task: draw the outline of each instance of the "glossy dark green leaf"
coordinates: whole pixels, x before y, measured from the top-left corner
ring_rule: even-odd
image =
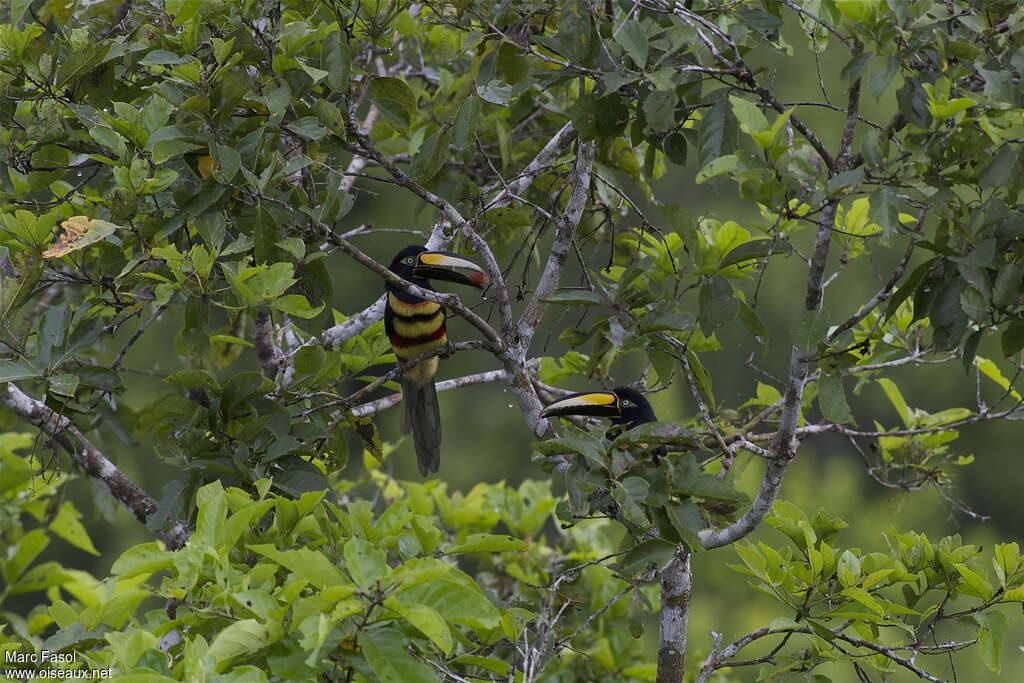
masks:
[[[1007,263],[1000,268],[993,287],[993,303],[1000,308],[1008,306],[1014,303],[1018,297],[1024,270],[1019,263]]]
[[[662,146],[662,150],[670,161],[678,165],[685,165],[687,161],[688,144],[685,137],[679,133],[674,133],[665,137]]]
[[[26,363],[21,361],[0,360],[0,382],[12,382],[40,376],[40,372],[34,369]]]
[[[615,41],[625,49],[638,69],[643,70],[647,61],[649,45],[646,31],[640,23],[633,19],[628,19],[619,25],[614,35]]]
[[[790,255],[793,251],[792,246],[788,241],[779,239],[760,239],[746,242],[733,249],[725,255],[719,265],[719,269],[757,259],[765,258],[772,255]]]
[[[1020,320],[1013,320],[1002,333],[1000,338],[1003,355],[1008,358],[1017,354],[1024,348],[1024,321]]]
[[[1018,147],[1008,144],[1004,144],[990,161],[979,172],[978,181],[982,188],[991,188],[1003,186],[1007,183],[1014,172],[1020,173],[1019,152]]]
[[[710,335],[717,329],[725,325],[734,319],[738,311],[736,296],[730,284],[723,276],[713,276],[701,287],[699,299],[699,320],[701,328],[705,335]]]
[[[459,107],[453,127],[452,136],[452,144],[461,154],[471,154],[475,148],[475,137],[478,117],[482,106],[480,99],[474,96],[468,96]]]
[[[449,154],[449,144],[451,140],[451,128],[443,127],[437,130],[426,139],[414,158],[409,170],[411,177],[421,183],[429,181],[442,167]]]
[[[625,554],[619,562],[619,570],[625,574],[639,574],[651,567],[660,567],[670,560],[676,549],[675,545],[664,540],[655,538],[646,540],[636,545]]]
[[[885,313],[883,317],[883,321],[891,318],[902,303],[915,292],[919,285],[940,260],[937,258],[932,258],[922,263],[916,267],[905,281],[896,291],[889,300],[886,306]],[[921,312],[922,315],[926,312]]]
[[[375,102],[383,115],[392,123],[402,129],[408,129],[416,114],[416,98],[411,88],[401,79],[390,77],[374,78],[370,83],[370,90]]]
[[[585,65],[589,64],[590,56],[597,50],[592,18],[592,10],[585,0],[569,0],[561,6],[561,13],[556,40],[561,53],[572,60]]]
[[[668,131],[676,126],[675,111],[678,102],[678,98],[674,91],[653,90],[643,100],[643,110],[647,123],[651,130],[657,133]]]
[[[351,66],[351,57],[348,42],[339,30],[329,34],[323,44],[320,66],[327,71],[326,82],[333,91],[344,91],[348,88]]]

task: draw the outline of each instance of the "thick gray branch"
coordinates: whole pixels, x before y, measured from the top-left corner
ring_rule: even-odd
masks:
[[[270,379],[276,379],[283,357],[282,353],[274,339],[274,327],[271,315],[268,311],[261,311],[257,316],[254,328],[254,342],[257,355],[264,376]]]
[[[656,683],[680,683],[683,678],[687,639],[688,609],[692,591],[692,577],[690,565],[690,553],[682,546],[678,546],[672,558],[660,572],[661,602],[658,660],[656,679]]]

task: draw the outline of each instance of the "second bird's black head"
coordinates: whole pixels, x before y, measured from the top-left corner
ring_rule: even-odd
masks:
[[[392,272],[415,285],[430,289],[430,279],[448,281],[480,288],[486,287],[488,280],[487,273],[478,265],[452,252],[442,251],[431,251],[419,245],[410,245],[399,251],[393,259],[389,267]],[[395,291],[404,291],[389,284],[388,289]]]
[[[653,422],[657,419],[649,402],[643,394],[629,387],[619,387],[609,391],[600,391],[580,392],[566,396],[547,407],[542,413],[543,418],[564,415],[572,415],[606,417],[610,418],[613,425],[624,425],[628,430],[645,423]]]

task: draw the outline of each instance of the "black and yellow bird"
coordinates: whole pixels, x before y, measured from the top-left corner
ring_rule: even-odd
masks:
[[[592,391],[570,394],[551,404],[543,411],[542,417],[550,417],[566,415],[609,417],[613,426],[608,435],[609,439],[613,438],[616,426],[624,426],[627,430],[642,424],[653,422],[657,419],[651,406],[646,397],[638,391],[628,387],[619,387],[609,391]]]
[[[583,416],[606,417],[611,419],[612,427],[606,434],[606,438],[610,441],[615,439],[622,431],[632,429],[640,425],[657,421],[653,408],[644,395],[638,391],[629,387],[618,387],[610,391],[592,391],[570,394],[551,404],[542,413],[542,417],[568,416],[572,415]],[[658,445],[650,451],[654,464],[668,452],[664,445]]]
[[[399,362],[412,360],[447,343],[444,308],[438,303],[426,300],[388,282],[385,315],[385,328]],[[438,471],[440,460],[441,422],[434,381],[439,359],[435,356],[403,371],[402,380],[404,410],[402,424],[402,433],[412,432],[419,470],[423,476]],[[489,282],[486,272],[476,264],[450,252],[429,250],[414,244],[403,249],[394,257],[389,267],[392,272],[423,289],[433,290],[429,280],[444,280],[482,288]]]

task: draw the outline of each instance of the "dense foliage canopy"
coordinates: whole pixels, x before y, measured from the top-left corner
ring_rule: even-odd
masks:
[[[970,661],[1000,673],[1002,642],[1024,599],[1024,562],[1014,541],[984,550],[954,534],[936,541],[917,529],[869,529],[885,546],[847,543],[835,500],[780,500],[784,477],[813,444],[850,443],[877,486],[969,515],[953,479],[974,457],[957,446],[962,427],[994,428],[1024,415],[1019,379],[1024,363],[1024,101],[1024,12],[1015,2],[862,0],[462,2],[180,0],[88,3],[16,0],[0,30],[0,322],[0,401],[6,433],[0,436],[0,634],[7,652],[76,652],[70,667],[111,669],[126,680],[549,681],[945,680]],[[383,265],[405,243],[459,252],[491,274],[484,294],[418,292],[448,308],[452,343],[438,350],[442,394],[474,385],[492,406],[516,408],[513,445],[493,443],[494,452],[541,464],[546,477],[455,490],[443,480],[464,463],[485,461],[491,445],[450,439],[462,424],[490,420],[482,402],[443,412],[448,446],[439,479],[413,480],[397,429],[382,417],[399,402],[399,373],[382,320],[381,279],[413,291]],[[718,632],[687,649],[687,617],[703,586],[690,564],[706,552],[748,578],[750,596],[730,596],[733,611],[757,594],[772,599],[776,613],[747,634]],[[109,518],[128,510],[156,539],[125,550],[102,579],[44,555],[53,538],[97,553],[80,505],[87,492]],[[594,418],[544,419],[542,407],[574,390],[630,384],[649,392],[663,420],[616,433]],[[927,371],[972,384],[969,398],[933,395],[927,409],[906,398]],[[720,387],[734,360],[746,360],[741,397]],[[147,475],[155,459],[169,466],[159,486]],[[705,211],[711,191],[729,200]],[[765,524],[780,533],[746,538]]]

